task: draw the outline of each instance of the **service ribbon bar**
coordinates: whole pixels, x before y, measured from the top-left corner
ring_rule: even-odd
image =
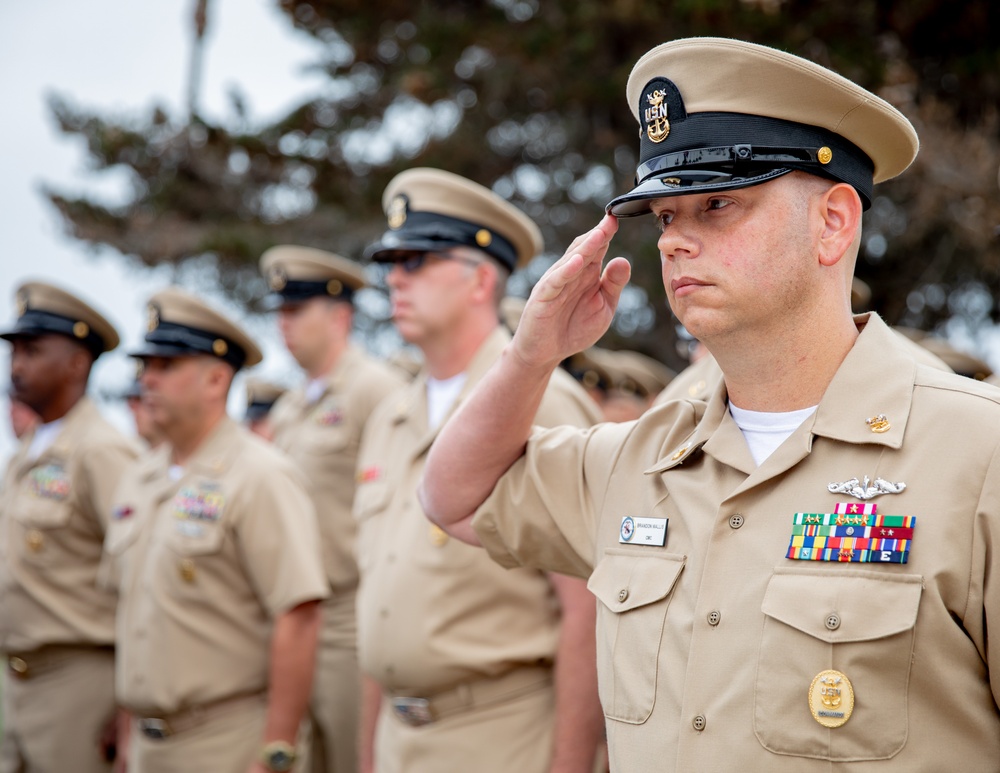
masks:
[[[851,514],[839,511],[852,502],[837,506],[838,513],[796,513],[793,518],[792,533],[786,557],[790,559],[855,563],[907,563],[916,523],[916,516],[878,515],[874,505],[858,505],[859,510],[863,507],[868,511]]]
[[[915,525],[916,517],[912,516],[865,514],[854,515],[821,513],[796,513],[793,520],[793,525],[847,526],[869,526],[902,527],[911,528]]]

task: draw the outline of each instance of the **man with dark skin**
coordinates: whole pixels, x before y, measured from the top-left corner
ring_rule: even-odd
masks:
[[[114,756],[114,595],[98,586],[97,577],[112,493],[124,468],[135,459],[137,448],[102,418],[85,393],[94,359],[117,345],[119,337],[108,321],[78,298],[50,285],[34,281],[18,289],[19,317],[14,327],[1,336],[11,342],[11,396],[37,413],[40,423],[24,437],[7,470],[0,510],[0,644],[7,664],[4,687],[4,732],[0,756],[0,771],[21,773],[52,770],[107,771]]]

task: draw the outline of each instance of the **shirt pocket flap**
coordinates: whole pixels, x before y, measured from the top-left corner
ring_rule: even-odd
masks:
[[[356,520],[362,520],[383,510],[388,506],[392,492],[387,482],[383,480],[368,482],[363,482],[356,488],[353,510]]]
[[[771,576],[761,609],[766,615],[818,639],[831,643],[875,640],[911,629],[915,625],[922,588],[922,577],[918,575],[891,575],[875,572],[856,572],[851,574],[793,569],[779,569]]]
[[[640,554],[635,549],[619,552],[609,549],[597,565],[588,582],[588,588],[610,611],[618,613],[625,612],[657,602],[669,595],[685,564],[686,557],[678,554]]]

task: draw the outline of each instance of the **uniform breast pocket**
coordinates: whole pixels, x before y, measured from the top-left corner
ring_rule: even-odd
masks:
[[[174,519],[166,540],[167,544],[173,552],[185,557],[208,556],[219,552],[224,541],[226,529],[222,520],[203,522],[192,520]]]
[[[886,759],[898,754],[907,740],[907,697],[915,628],[922,586],[922,576],[846,570],[824,571],[807,568],[781,568],[771,577],[763,602],[764,621],[754,691],[754,727],[761,745],[775,753],[841,762]],[[852,687],[848,696],[846,685],[839,684],[834,698],[827,697],[820,683],[813,684],[819,673],[830,670],[847,677]],[[814,714],[816,704],[829,706],[844,724],[834,727],[824,726]]]
[[[663,628],[673,588],[685,564],[685,555],[640,553],[635,549],[608,549],[590,577],[588,587],[598,600],[597,653],[600,700],[607,718],[634,724],[644,723],[651,714],[655,700],[658,664]]]

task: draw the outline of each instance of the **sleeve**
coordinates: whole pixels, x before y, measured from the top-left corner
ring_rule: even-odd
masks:
[[[1000,537],[1000,445],[994,450],[977,507],[977,521],[973,546],[967,610],[963,618],[963,624],[986,662],[994,701],[1000,704],[1000,647],[989,647],[989,629],[995,625],[1000,630],[1000,551],[993,541],[995,537]]]
[[[125,471],[136,462],[139,452],[136,443],[116,433],[117,436],[105,442],[91,444],[81,456],[81,467],[86,495],[86,503],[100,527],[102,533],[106,533],[110,522],[114,496]]]
[[[322,561],[321,543],[315,511],[300,475],[285,460],[276,457],[272,464],[258,466],[247,487],[249,496],[236,529],[236,538],[243,554],[246,570],[262,603],[274,617],[304,602],[322,599],[328,595],[328,584]]]
[[[505,474],[474,516],[472,525],[493,560],[505,567],[524,566],[585,578],[592,572],[596,550],[596,535],[600,512],[627,425],[604,424],[587,430],[565,426],[549,429],[536,429],[528,442],[526,452]]]

